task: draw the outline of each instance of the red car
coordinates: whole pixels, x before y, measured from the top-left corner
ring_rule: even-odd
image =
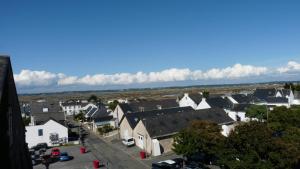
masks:
[[[51,151],[51,156],[54,157],[59,157],[60,156],[60,152],[59,148],[53,148]]]

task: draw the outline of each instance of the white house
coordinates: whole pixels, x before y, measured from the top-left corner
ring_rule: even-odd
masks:
[[[62,143],[67,143],[68,141],[68,128],[64,126],[56,121],[52,119],[50,119],[45,123],[40,125],[26,126],[26,134],[25,132],[26,138],[26,142],[28,143],[28,147],[32,147],[38,144],[39,143],[47,143],[49,147],[50,146],[53,146]]]
[[[278,89],[276,93],[276,97],[284,97],[288,99],[289,104],[293,104],[294,100],[294,94],[292,90],[288,89]]]
[[[92,104],[87,102],[89,101],[83,100],[69,100],[65,102],[60,102],[60,105],[64,113],[69,116],[79,114],[81,110],[85,110]]]
[[[195,109],[196,109],[198,105],[202,99],[202,95],[200,93],[198,94],[192,94],[184,93],[183,97],[179,98],[177,99],[179,99],[178,104],[179,102],[179,107],[187,107],[189,106]]]
[[[251,120],[249,117],[246,117],[246,109],[252,105],[250,104],[237,104],[231,109],[229,109],[225,110],[228,116],[235,121],[238,121],[247,122]]]
[[[227,109],[231,107],[232,105],[228,98],[216,97],[203,98],[202,93],[194,94],[190,94],[186,93],[182,96],[184,97],[179,98],[178,104],[179,102],[179,107],[185,107],[189,106],[196,110],[206,109],[211,108],[218,108]]]
[[[201,102],[200,102],[196,108],[196,110],[205,109],[211,108],[211,106],[207,103],[206,98],[202,98]]]

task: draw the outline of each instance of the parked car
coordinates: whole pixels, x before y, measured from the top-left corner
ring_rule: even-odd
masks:
[[[40,150],[46,152],[46,151],[48,148],[48,147],[47,143],[39,143],[35,146],[31,148],[35,150],[35,151],[39,151]]]
[[[35,159],[36,157],[35,150],[33,149],[29,149],[29,152],[32,159]]]
[[[128,147],[136,145],[135,144],[135,142],[133,138],[132,137],[128,138],[122,139],[122,143]]]
[[[59,148],[52,148],[51,152],[51,156],[54,157],[59,157],[60,156],[60,152]]]
[[[152,163],[152,169],[181,169],[183,166],[183,159],[179,158],[176,158],[176,159],[161,161],[156,163]]]
[[[66,161],[70,160],[70,157],[67,152],[62,152],[60,155],[60,159],[59,157],[60,161]]]

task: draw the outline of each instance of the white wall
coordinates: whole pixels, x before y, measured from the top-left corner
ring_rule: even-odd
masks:
[[[205,98],[202,99],[202,100],[196,108],[196,110],[205,109],[211,108],[211,106],[207,103]]]
[[[240,121],[246,122],[250,121],[250,118],[246,117],[246,112],[238,111],[236,111],[226,110],[227,115],[232,119],[235,121],[239,120],[237,119],[237,115],[240,119]]]
[[[231,131],[233,131],[235,126],[237,125],[235,124],[232,124],[228,125],[222,125],[222,129],[221,134],[225,136],[225,137],[229,137],[227,136],[229,135]]]
[[[234,104],[240,104],[233,98],[231,97],[233,96],[227,96],[228,99]]]
[[[26,142],[28,143],[28,147],[32,147],[39,143],[46,143],[49,145],[47,146],[52,146],[52,143],[50,141],[50,133],[57,133],[60,139],[66,139],[67,142],[68,134],[68,129],[64,126],[52,120],[49,120],[48,122],[43,125],[27,126],[26,127],[26,134],[25,132],[26,138]],[[38,130],[41,129],[43,130],[43,134],[42,136],[38,136]]]
[[[113,118],[116,118],[117,124],[120,122],[124,114],[124,113],[120,106],[118,104],[117,106],[113,112]],[[117,125],[116,127],[118,127]]]
[[[179,107],[188,107],[189,106],[195,109],[197,108],[197,104],[189,97],[187,93],[186,92],[179,102]]]

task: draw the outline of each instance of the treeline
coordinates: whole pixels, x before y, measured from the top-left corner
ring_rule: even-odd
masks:
[[[177,154],[181,154],[187,157],[197,154],[203,157],[200,162],[206,164],[214,163],[222,168],[235,169],[294,169],[297,164],[299,165],[300,159],[300,107],[293,107],[289,109],[282,107],[278,107],[271,111],[270,110],[268,120],[263,122],[253,121],[246,123],[242,123],[235,127],[235,129],[227,138],[220,134],[221,128],[217,124],[205,121],[193,121],[190,126],[178,133],[174,138],[174,150]]]
[[[291,89],[293,91],[300,91],[300,84],[289,83],[285,83],[284,86],[285,89]]]

